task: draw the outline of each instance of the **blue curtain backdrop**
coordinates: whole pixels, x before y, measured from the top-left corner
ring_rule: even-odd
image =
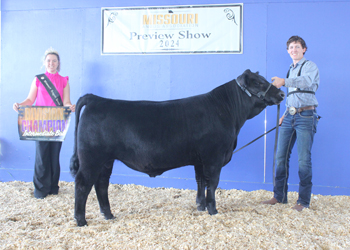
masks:
[[[20,141],[17,131],[17,115],[12,109],[12,104],[24,100],[29,92],[30,84],[35,75],[44,71],[41,67],[41,58],[45,50],[51,46],[60,52],[62,63],[60,75],[68,75],[70,80],[72,102],[76,102],[80,96],[90,93],[110,98],[132,100],[152,100],[157,101],[181,98],[204,93],[235,78],[246,69],[259,72],[268,79],[274,76],[284,77],[291,61],[286,49],[286,40],[293,35],[298,35],[304,38],[309,48],[304,57],[315,62],[319,66],[321,82],[317,95],[320,105],[317,112],[322,116],[319,124],[312,153],[313,161],[313,193],[328,195],[350,195],[350,183],[348,179],[350,169],[346,157],[350,155],[349,117],[347,112],[350,102],[347,96],[350,91],[350,86],[347,74],[350,55],[348,47],[349,39],[350,17],[348,13],[350,2],[330,0],[299,1],[285,0],[244,0],[239,2],[244,4],[243,23],[243,54],[219,55],[151,55],[137,56],[127,55],[101,56],[101,7],[157,6],[170,5],[225,4],[233,1],[184,1],[156,0],[145,1],[79,0],[75,1],[1,0],[1,74],[0,97],[0,181],[32,181],[35,151],[34,142]],[[261,139],[232,157],[232,161],[223,169],[219,188],[251,190],[261,189],[272,190],[272,169],[274,138],[274,132],[266,136],[266,176],[264,168],[265,160],[264,139]],[[196,189],[193,166],[189,166],[167,172],[157,178],[150,178],[146,175],[129,169],[121,163],[115,161],[111,183],[132,183],[155,187],[170,187]],[[267,130],[275,126],[276,107],[268,107],[266,111],[246,122],[238,138],[238,148],[264,132],[266,114]],[[61,150],[61,180],[74,181],[69,173],[69,160],[73,151],[73,127],[72,125]],[[292,191],[298,190],[297,156],[296,151],[292,156],[289,184]],[[76,122],[73,116],[71,124]],[[280,109],[284,110],[284,102]]]

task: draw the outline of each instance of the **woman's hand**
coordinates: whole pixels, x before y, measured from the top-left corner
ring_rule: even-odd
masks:
[[[13,104],[13,108],[17,113],[19,108],[19,103],[15,103]]]
[[[71,111],[71,112],[75,112],[75,109],[76,105],[74,104],[70,106],[69,107]]]

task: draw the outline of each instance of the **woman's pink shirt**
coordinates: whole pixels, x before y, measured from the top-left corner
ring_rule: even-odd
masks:
[[[43,85],[37,77],[36,79],[36,85],[38,89],[36,101],[36,106],[56,106],[51,97],[44,86]],[[46,74],[58,91],[61,97],[61,98],[63,102],[63,90],[66,86],[69,79],[69,77],[68,76],[64,77],[60,76],[57,71],[54,75],[48,72],[44,73]]]

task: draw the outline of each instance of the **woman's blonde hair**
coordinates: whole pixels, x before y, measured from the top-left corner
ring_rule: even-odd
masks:
[[[54,49],[52,47],[48,48],[45,52],[43,59],[43,64],[45,67],[45,62],[47,55],[53,54],[51,55],[56,55],[58,60],[58,65],[57,69],[58,73],[60,70],[60,66],[61,66],[59,53]]]

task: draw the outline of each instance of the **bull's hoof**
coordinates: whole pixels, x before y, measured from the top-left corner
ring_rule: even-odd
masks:
[[[79,220],[75,218],[75,219],[77,223],[77,225],[78,227],[87,226],[87,221],[85,219],[81,220]]]
[[[114,217],[113,214],[109,213],[110,214],[103,214],[106,220],[111,220],[115,219],[115,215]]]
[[[87,226],[87,222],[85,218],[85,215],[82,216],[80,215],[75,214],[74,217],[74,218],[76,222],[78,227]]]
[[[206,206],[205,205],[197,204],[197,210],[200,211],[205,211],[206,210]]]
[[[219,212],[215,209],[208,209],[208,213],[211,215],[214,215],[218,213]]]

